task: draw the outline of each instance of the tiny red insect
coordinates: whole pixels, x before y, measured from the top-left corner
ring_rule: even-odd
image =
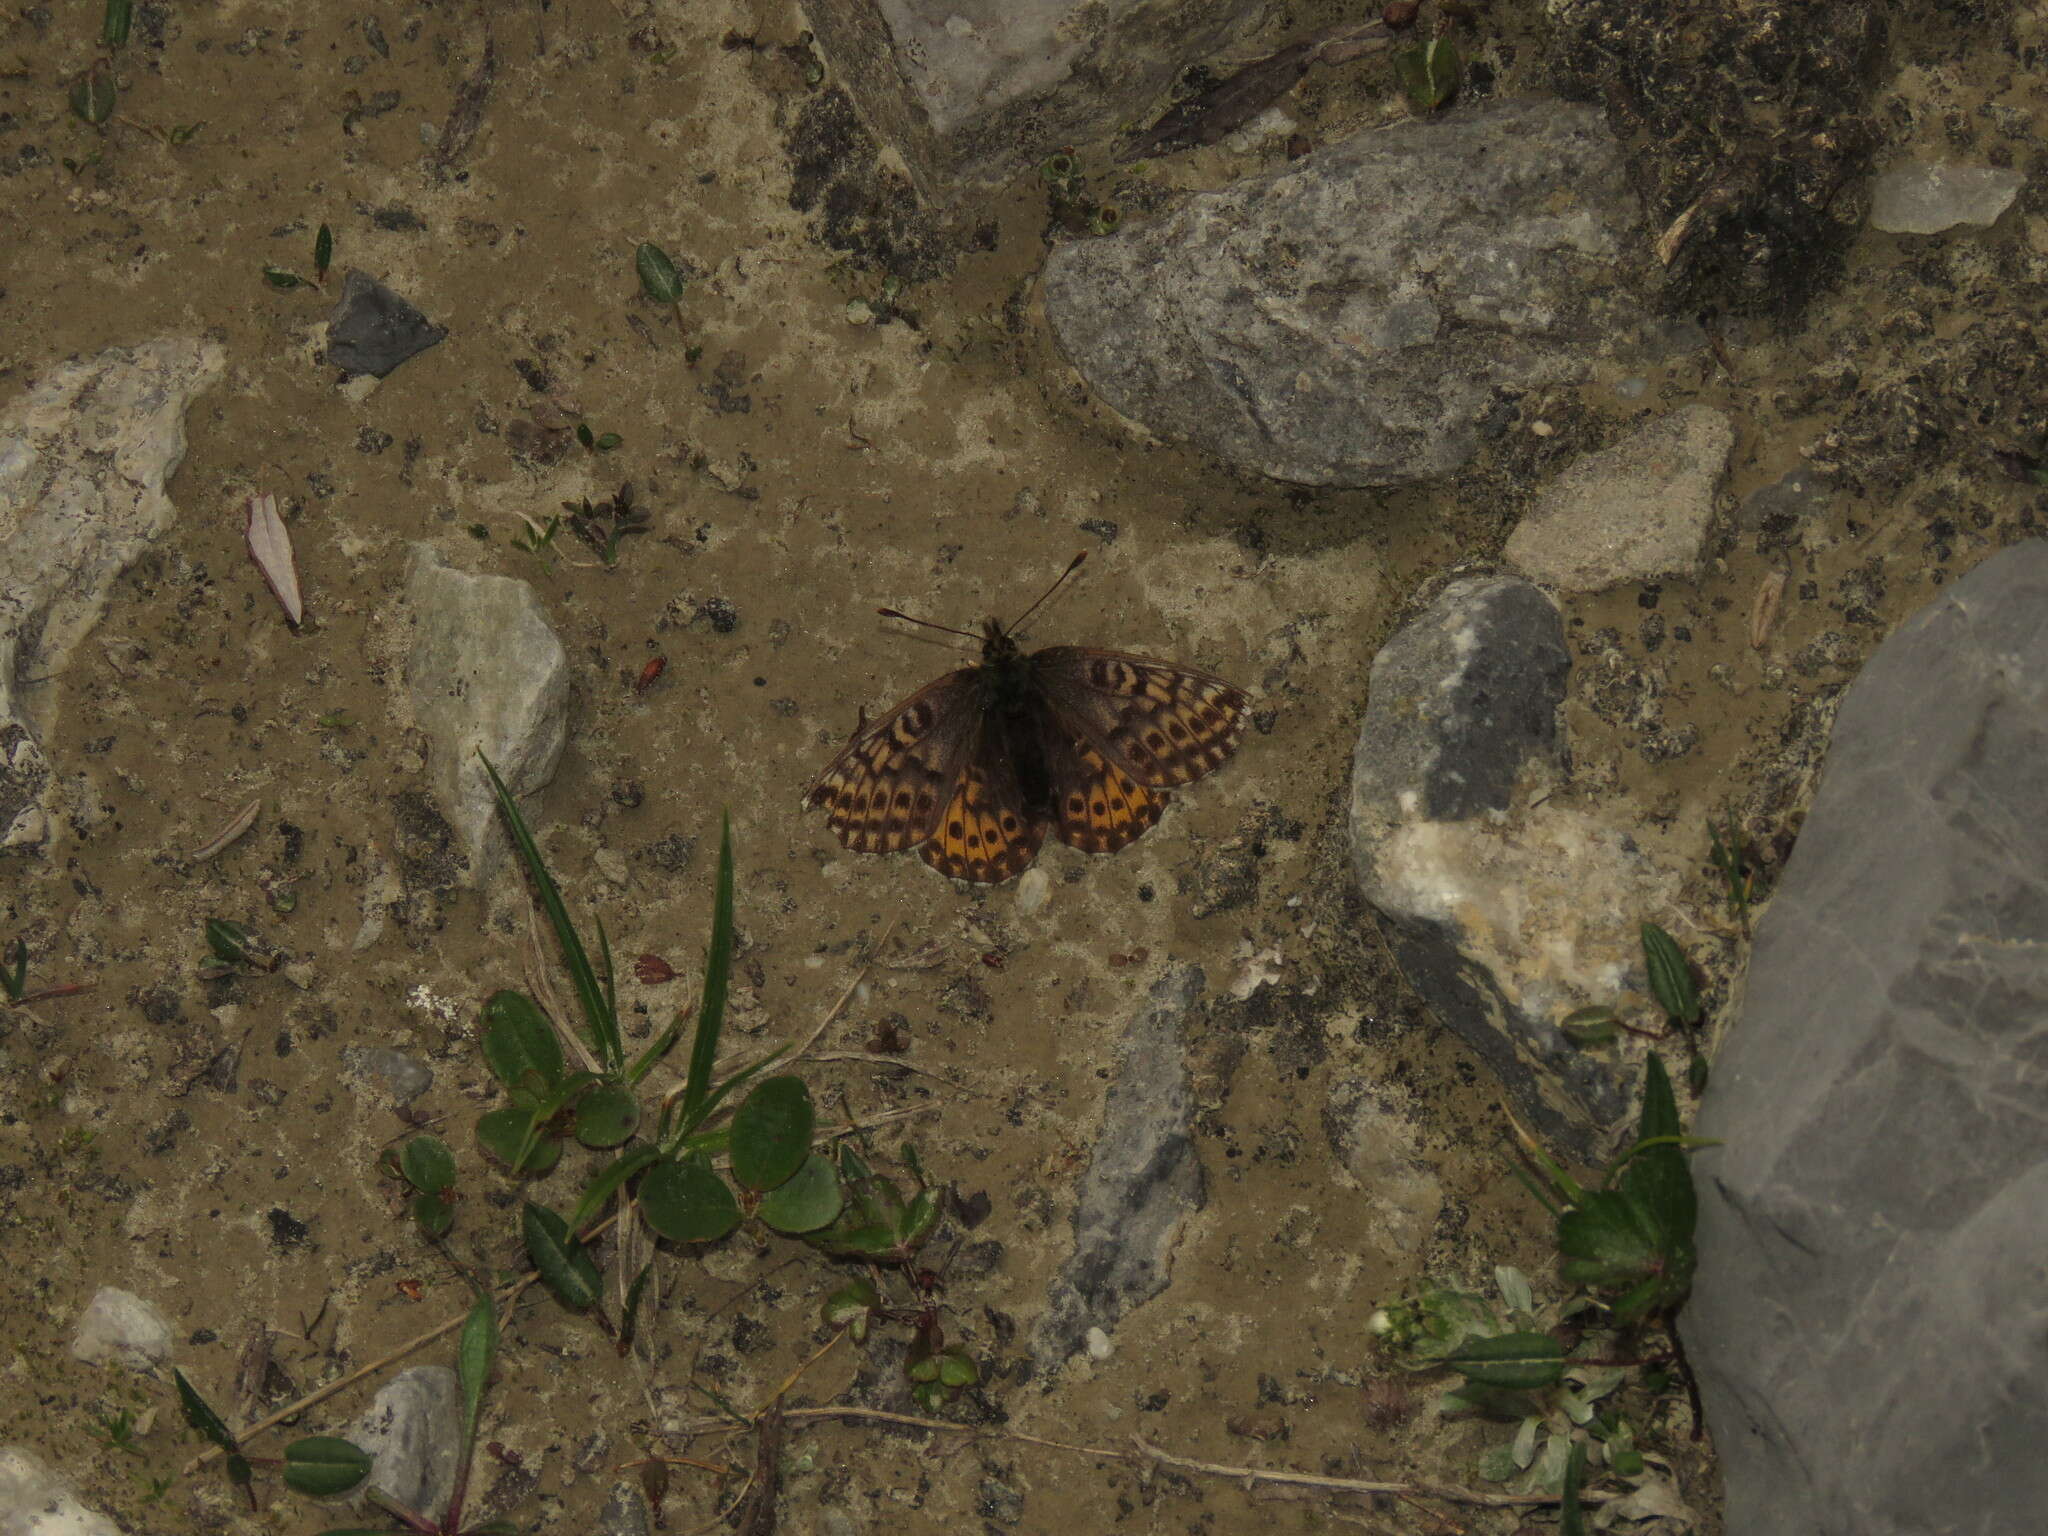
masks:
[[[635,694],[644,694],[662,674],[665,669],[667,662],[665,655],[656,655],[646,663],[638,676],[634,685]]]

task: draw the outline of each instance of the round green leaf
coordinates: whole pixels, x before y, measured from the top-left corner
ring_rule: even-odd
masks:
[[[482,1150],[500,1164],[516,1172],[528,1174],[545,1174],[559,1159],[562,1149],[560,1138],[542,1136],[528,1151],[523,1165],[513,1168],[532,1122],[529,1114],[518,1109],[506,1108],[485,1113],[477,1122],[477,1140]]]
[[[683,280],[670,256],[658,245],[648,242],[637,247],[635,261],[642,288],[649,298],[659,303],[672,305],[680,301],[684,287]]]
[[[801,1079],[787,1075],[768,1078],[756,1086],[734,1116],[730,1145],[733,1176],[739,1184],[756,1191],[772,1190],[791,1178],[804,1163],[809,1153],[815,1115],[808,1089]]]
[[[715,1240],[729,1234],[741,1221],[741,1212],[731,1189],[712,1170],[707,1159],[699,1152],[680,1160],[666,1159],[652,1167],[639,1183],[636,1193],[643,1216],[656,1233],[677,1242],[698,1242]]]
[[[408,1182],[423,1194],[434,1195],[450,1187],[455,1181],[456,1167],[452,1152],[441,1139],[430,1134],[423,1134],[406,1143],[401,1160],[401,1169]]]
[[[631,1092],[618,1084],[604,1083],[584,1095],[576,1104],[576,1137],[585,1146],[602,1149],[618,1146],[630,1137],[637,1123],[638,1105]]]
[[[410,1210],[415,1222],[428,1237],[437,1238],[444,1236],[452,1226],[453,1208],[437,1194],[420,1194],[410,1202]]]
[[[353,1489],[369,1474],[372,1458],[353,1443],[337,1437],[320,1436],[299,1440],[287,1446],[284,1453],[284,1481],[296,1492],[316,1498],[336,1497]]]
[[[765,1224],[783,1233],[800,1234],[815,1231],[833,1221],[841,1209],[843,1197],[831,1159],[814,1151],[806,1159],[795,1175],[770,1192],[760,1203],[757,1213]]]

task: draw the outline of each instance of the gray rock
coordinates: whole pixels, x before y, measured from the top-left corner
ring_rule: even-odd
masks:
[[[353,269],[347,273],[340,298],[330,316],[326,356],[329,364],[351,374],[370,374],[382,379],[411,357],[439,343],[447,335],[446,329],[431,324],[412,304],[368,275]]]
[[[1924,164],[1899,167],[1880,175],[1873,184],[1869,223],[1879,231],[1931,235],[1962,224],[1985,226],[1992,225],[2013,202],[2027,179],[2021,172],[2003,169],[1939,164]]]
[[[2032,541],[1993,557],[1891,635],[1843,698],[1820,787],[1774,898],[1759,923],[1742,1012],[1718,1057],[1695,1130],[1722,1143],[1698,1153],[1700,1271],[1681,1325],[1726,1477],[1726,1529],[1749,1536],[1982,1536],[2039,1529],[2048,1498],[2048,1350],[2048,1117],[2048,821],[2048,543]]]
[[[59,1475],[30,1450],[21,1446],[0,1446],[0,1532],[7,1536],[122,1536],[120,1529],[111,1519],[81,1504]]]
[[[54,722],[50,711],[56,688],[22,689],[21,678],[61,674],[78,643],[97,625],[119,575],[170,528],[178,514],[164,488],[185,456],[185,410],[222,375],[224,354],[218,345],[195,338],[166,338],[56,365],[0,418],[0,850],[34,851],[47,843],[56,815],[57,789],[42,744]]]
[[[1277,479],[1315,485],[1397,485],[1443,476],[1471,460],[1499,396],[1581,378],[1599,355],[1622,347],[1641,318],[1625,259],[1642,246],[1620,151],[1597,109],[1536,100],[1362,132],[1270,174],[1192,198],[1158,223],[1120,235],[1062,245],[1048,260],[1044,284],[1046,312],[1061,346],[1097,394],[1147,428]]]
[[[615,1482],[599,1514],[597,1526],[598,1536],[650,1536],[655,1527],[646,1496],[639,1487],[629,1481]]]
[[[1572,1010],[1593,1003],[1625,1004],[1644,990],[1638,923],[1670,902],[1679,882],[1646,859],[1622,826],[1560,794],[1566,758],[1558,720],[1570,668],[1560,615],[1542,591],[1513,577],[1458,579],[1392,638],[1373,661],[1369,704],[1355,753],[1350,819],[1354,867],[1363,894],[1387,920],[1390,946],[1404,973],[1441,1019],[1488,1064],[1526,1121],[1573,1157],[1596,1159],[1628,1128],[1643,1067],[1628,1050],[1593,1053],[1573,1047],[1557,1026]]]
[[[1263,19],[1261,9],[1235,0],[811,0],[804,9],[826,57],[867,119],[898,151],[922,195],[945,203],[972,187],[998,184],[1065,144],[1087,141],[1143,114],[1186,65],[1225,48]]]
[[[1205,984],[1201,969],[1183,965],[1152,987],[1150,1005],[1132,1020],[1119,1045],[1119,1065],[1075,1213],[1075,1247],[1049,1289],[1048,1305],[1034,1332],[1034,1355],[1042,1371],[1054,1369],[1083,1347],[1091,1328],[1111,1329],[1132,1309],[1163,1291],[1168,1283],[1172,1252],[1184,1220],[1207,1202],[1203,1171],[1189,1131],[1192,1098],[1181,1031]]]
[[[1736,439],[1731,421],[1717,409],[1695,403],[1640,428],[1615,446],[1574,462],[1543,491],[1507,541],[1503,557],[1533,579],[1564,591],[1589,594],[1623,583],[1697,574],[1715,508],[1715,500]]]
[[[407,596],[416,624],[407,666],[407,685],[416,720],[430,740],[432,784],[474,885],[486,882],[508,843],[496,825],[496,798],[477,750],[486,753],[515,797],[532,796],[550,781],[566,738],[569,671],[566,657],[530,587],[512,578],[462,573],[447,567],[430,547],[418,545],[408,566]]]
[[[415,1058],[390,1048],[349,1045],[343,1049],[343,1066],[345,1072],[384,1093],[399,1103],[406,1103],[428,1090],[433,1081],[432,1069]]]
[[[1827,508],[1836,489],[1832,478],[1806,466],[1793,470],[1771,484],[1759,488],[1744,498],[1736,517],[1736,526],[1756,534],[1759,551],[1788,547],[1797,542],[1804,527]]]
[[[87,1363],[118,1362],[146,1371],[170,1359],[173,1347],[173,1335],[170,1323],[152,1303],[131,1293],[112,1287],[102,1287],[89,1303],[70,1347],[74,1357]]]
[[[409,1510],[439,1520],[453,1494],[461,1436],[461,1396],[457,1374],[446,1366],[409,1367],[380,1389],[370,1406],[344,1436],[375,1459],[368,1486]]]

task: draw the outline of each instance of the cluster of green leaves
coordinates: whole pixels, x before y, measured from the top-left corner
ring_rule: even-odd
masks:
[[[1753,852],[1732,810],[1727,816],[1725,832],[1709,818],[1708,827],[1712,863],[1722,876],[1726,886],[1729,909],[1743,929],[1747,930],[1750,918],[1750,901],[1755,893],[1757,874]]]
[[[499,1337],[496,1306],[488,1290],[479,1290],[462,1330],[457,1352],[457,1373],[463,1408],[455,1481],[446,1511],[437,1519],[431,1512],[405,1509],[372,1487],[367,1497],[390,1515],[398,1530],[416,1536],[508,1536],[518,1528],[508,1520],[465,1525],[463,1518],[471,1463],[480,1422],[484,1394],[494,1368]],[[303,1438],[287,1446],[279,1465],[286,1486],[308,1497],[333,1500],[359,1489],[373,1468],[372,1458],[353,1442],[332,1435]],[[174,1382],[188,1423],[221,1451],[229,1480],[244,1490],[253,1513],[257,1506],[253,1485],[255,1461],[244,1453],[236,1436],[181,1372],[174,1371]],[[388,1536],[393,1526],[332,1528],[322,1536]]]
[[[530,1200],[522,1205],[521,1228],[529,1258],[552,1294],[574,1310],[592,1309],[600,1298],[600,1274],[588,1242],[608,1213],[679,1245],[718,1242],[748,1219],[831,1254],[910,1274],[940,1215],[940,1198],[906,1148],[916,1187],[907,1193],[846,1142],[833,1154],[815,1146],[817,1116],[808,1086],[796,1075],[763,1076],[779,1052],[720,1078],[718,1058],[730,983],[735,931],[734,866],[729,818],[722,826],[705,970],[683,1083],[650,1110],[640,1099],[649,1073],[682,1041],[682,1015],[638,1054],[628,1052],[620,1024],[611,951],[601,922],[593,959],[516,805],[487,760],[502,815],[561,950],[581,1017],[579,1045],[588,1065],[572,1066],[553,1022],[531,997],[513,990],[498,991],[485,1003],[482,1050],[508,1101],[477,1122],[478,1145],[514,1176],[537,1177],[553,1171],[571,1142],[607,1157],[567,1213]],[[950,1360],[933,1315],[919,1335],[934,1346],[910,1361],[913,1371],[935,1358],[948,1395],[976,1379],[972,1360]],[[629,1333],[651,1269],[651,1260],[628,1282],[621,1336]],[[877,1293],[856,1310],[887,1318],[899,1316]],[[399,1169],[424,1198],[441,1193],[420,1183],[401,1156]]]
[[[610,498],[594,503],[586,497],[562,503],[568,515],[568,526],[594,550],[607,570],[616,567],[626,535],[647,532],[652,526],[652,517],[646,510],[635,505],[633,484],[626,481]]]
[[[1539,1174],[1515,1171],[1554,1215],[1561,1276],[1573,1291],[1553,1308],[1539,1308],[1528,1280],[1508,1267],[1495,1271],[1500,1302],[1453,1288],[1435,1287],[1375,1315],[1374,1328],[1404,1367],[1417,1370],[1452,1368],[1462,1377],[1441,1406],[1520,1421],[1512,1441],[1483,1460],[1482,1473],[1560,1494],[1576,1450],[1584,1449],[1616,1475],[1634,1479],[1646,1473],[1633,1424],[1613,1401],[1627,1387],[1656,1395],[1667,1385],[1666,1374],[1626,1355],[1646,1324],[1668,1325],[1690,1292],[1695,1266],[1696,1194],[1685,1150],[1703,1144],[1683,1134],[1669,1077],[1655,1054],[1648,1057],[1637,1139],[1594,1188],[1586,1188],[1532,1144],[1529,1149]]]
[[[643,242],[636,249],[635,264],[642,291],[653,302],[669,306],[674,313],[679,337],[686,331],[680,303],[687,285],[674,261],[664,248],[652,242]]]
[[[229,975],[275,972],[283,962],[283,956],[253,928],[237,920],[217,917],[207,919],[204,925],[204,937],[212,959],[201,966],[198,973],[202,980],[216,980]]]

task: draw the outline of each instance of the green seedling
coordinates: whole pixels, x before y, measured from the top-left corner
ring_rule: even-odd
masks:
[[[317,230],[313,252],[314,277],[309,280],[290,269],[269,265],[262,268],[262,275],[270,286],[283,292],[306,286],[323,286],[332,261],[334,242],[330,227],[323,222]],[[194,124],[191,131],[196,132],[200,124]]]
[[[521,517],[526,527],[511,540],[513,548],[532,555],[549,571],[553,571],[553,543],[563,524],[562,516],[552,515],[542,525],[529,518]]]
[[[90,126],[102,128],[113,116],[118,99],[118,90],[111,65],[106,60],[97,60],[73,81],[68,97],[71,113]]]
[[[352,712],[345,708],[338,708],[316,716],[315,724],[323,730],[345,732],[353,728],[357,721]]]
[[[256,972],[273,973],[283,962],[283,956],[249,926],[231,919],[208,918],[204,931],[209,952],[214,956],[214,961],[201,967],[201,979],[212,980],[231,974]]]
[[[409,1140],[402,1150],[387,1148],[378,1160],[386,1175],[406,1185],[412,1191],[407,1209],[422,1234],[432,1240],[445,1236],[452,1226],[453,1210],[449,1195],[457,1177],[454,1155],[439,1137],[424,1133]]]
[[[101,1416],[96,1422],[101,1437],[109,1448],[137,1455],[142,1454],[136,1435],[136,1417],[133,1409],[123,1408],[113,1413]]]
[[[1419,115],[1427,115],[1440,109],[1455,96],[1462,80],[1462,62],[1455,44],[1447,37],[1434,37],[1394,55],[1393,62],[1397,78],[1414,112]]]
[[[11,966],[0,968],[0,989],[10,1004],[20,1004],[25,1000],[28,948],[25,941],[17,937],[13,946],[14,959]]]
[[[106,0],[103,16],[101,44],[110,49],[118,48],[126,44],[130,33],[132,17],[132,0]]]
[[[575,431],[576,439],[585,450],[594,454],[607,453],[617,448],[623,440],[620,434],[613,432],[595,434],[587,423],[579,423]]]
[[[636,248],[635,263],[642,291],[651,301],[670,306],[675,316],[679,337],[684,333],[685,326],[681,308],[681,301],[686,285],[673,260],[663,248],[651,242],[643,242]]]
[[[1727,816],[1726,835],[1709,818],[1710,855],[1715,868],[1720,872],[1726,885],[1728,906],[1745,932],[1749,924],[1750,902],[1755,890],[1756,871],[1751,864],[1752,850],[1732,812]]]
[[[597,552],[606,569],[615,568],[623,539],[629,534],[645,532],[652,526],[651,515],[633,505],[634,489],[630,482],[622,485],[611,499],[594,504],[585,497],[576,502],[564,502],[570,528]]]

